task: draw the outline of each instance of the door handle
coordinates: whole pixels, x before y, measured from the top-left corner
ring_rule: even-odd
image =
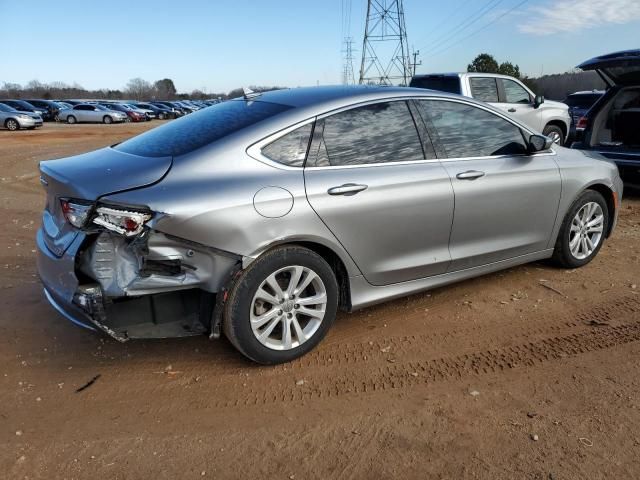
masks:
[[[480,171],[473,170],[469,170],[469,171],[462,172],[457,174],[456,176],[458,179],[465,180],[474,180],[478,178],[482,177],[486,174],[484,172]]]
[[[367,185],[359,184],[348,183],[340,186],[330,188],[327,192],[330,195],[342,195],[349,196],[354,195],[359,192],[367,189],[368,187]]]
[[[513,113],[517,112],[516,111],[516,109],[514,108],[510,108],[509,107],[508,112]]]

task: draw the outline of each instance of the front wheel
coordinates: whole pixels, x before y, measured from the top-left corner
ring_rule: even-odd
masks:
[[[223,324],[225,335],[240,352],[252,360],[262,364],[276,364],[290,361],[309,352],[321,341],[334,321],[337,309],[338,289],[335,274],[325,260],[313,251],[297,246],[287,246],[273,249],[257,259],[237,278],[229,293],[225,309]]]
[[[77,123],[77,119],[73,116],[71,115],[67,117],[67,123],[69,124],[73,124]]]
[[[113,121],[112,117],[107,115],[103,117],[103,123],[106,124],[111,124]]]
[[[603,244],[609,223],[609,214],[607,205],[603,196],[596,191],[588,190],[581,194],[568,211],[563,221],[556,243],[553,258],[558,265],[567,268],[576,268],[587,264],[596,256]]]
[[[542,133],[546,136],[550,138],[553,142],[555,144],[562,146],[564,145],[564,135],[562,130],[560,127],[553,125],[547,125],[544,129]]]
[[[5,123],[5,127],[10,131],[15,131],[19,130],[20,126],[16,119],[8,119]]]

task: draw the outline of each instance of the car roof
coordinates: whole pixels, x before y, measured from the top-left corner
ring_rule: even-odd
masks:
[[[255,97],[255,100],[282,104],[296,108],[316,106],[320,107],[325,104],[348,104],[391,97],[414,96],[454,96],[450,94],[424,89],[405,87],[379,86],[368,86],[360,85],[356,86],[339,85],[335,86],[304,87],[276,90],[264,92]],[[241,97],[231,101],[246,100]]]

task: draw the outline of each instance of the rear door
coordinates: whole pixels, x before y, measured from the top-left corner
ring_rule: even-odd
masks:
[[[453,193],[448,174],[436,158],[423,126],[422,137],[418,131],[407,101],[398,100],[372,103],[347,109],[317,120],[304,175],[307,197],[312,207],[349,253],[369,283],[376,285],[383,285],[421,278],[446,272],[450,261],[448,244],[453,212]]]
[[[576,67],[585,70],[595,70],[610,87],[615,85],[624,86],[636,86],[640,85],[640,49],[617,52],[593,58],[584,62]]]
[[[438,153],[451,179],[455,196],[455,211],[449,248],[452,259],[450,271],[467,269],[548,249],[557,213],[561,188],[560,174],[552,151],[540,154],[527,155],[524,135],[519,126],[491,111],[465,102],[441,99],[415,101],[419,111],[426,122]]]

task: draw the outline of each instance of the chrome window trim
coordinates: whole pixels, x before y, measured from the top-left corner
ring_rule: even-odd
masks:
[[[442,101],[458,103],[473,107],[478,108],[503,119],[531,135],[537,134],[527,126],[520,124],[496,109],[486,107],[475,102],[467,101],[463,98],[455,98],[427,95],[410,95],[398,97],[387,97],[364,101],[330,110],[296,123],[267,136],[247,148],[246,153],[252,158],[273,167],[285,170],[306,170],[347,169],[367,167],[420,164],[428,163],[477,160],[496,159],[511,157],[518,157],[555,156],[556,152],[553,147],[548,151],[530,154],[479,156],[447,158],[414,160],[398,162],[388,162],[365,164],[315,167],[290,166],[279,163],[263,155],[261,151],[263,147],[296,129],[309,123],[321,120],[338,113],[367,105],[385,102],[419,100]]]
[[[317,120],[315,116],[289,126],[274,133],[253,144],[246,149],[246,153],[252,158],[273,167],[285,170],[300,170],[304,169],[304,166],[291,166],[280,163],[267,157],[262,153],[262,149],[273,142],[299,128],[314,122]],[[304,163],[306,163],[306,155],[305,159]],[[308,156],[308,149],[306,154]]]

